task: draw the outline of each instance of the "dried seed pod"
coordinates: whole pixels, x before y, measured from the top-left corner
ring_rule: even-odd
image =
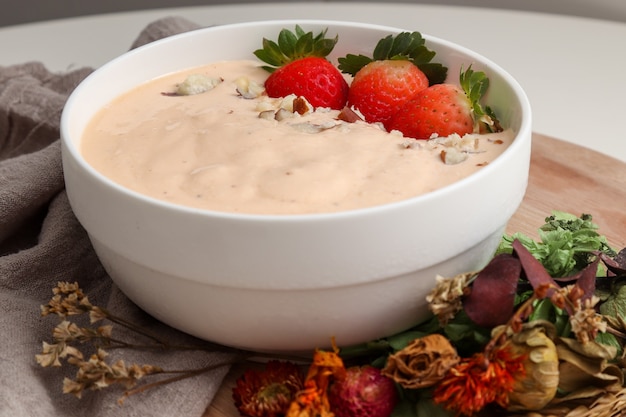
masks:
[[[512,335],[510,340],[512,351],[518,354],[525,355],[524,366],[526,373],[525,377],[515,380],[514,391],[509,394],[509,411],[534,410],[539,410],[546,406],[555,396],[559,383],[559,360],[555,344],[548,335],[543,323],[535,322],[531,325],[525,325],[521,332]]]

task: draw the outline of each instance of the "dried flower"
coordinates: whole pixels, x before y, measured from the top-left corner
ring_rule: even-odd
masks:
[[[617,347],[590,341],[584,344],[574,338],[560,338],[557,347],[559,359],[559,391],[571,396],[576,399],[580,399],[593,390],[600,390],[614,393],[622,389],[624,384],[624,376],[623,367],[614,362],[617,352]]]
[[[458,415],[473,415],[480,411],[488,404],[495,403],[505,408],[509,402],[509,394],[514,390],[516,379],[524,377],[525,373],[524,363],[525,357],[514,353],[508,345],[496,347],[488,353],[482,352],[476,354],[469,358],[462,359],[460,363],[453,367],[439,384],[435,388],[432,400]]]
[[[436,276],[436,286],[426,298],[430,309],[434,315],[438,318],[441,325],[445,326],[450,319],[454,318],[457,312],[463,309],[462,298],[471,280],[475,275],[475,273],[464,273],[451,278],[446,278],[439,275]]]
[[[105,310],[97,306],[93,306],[90,310],[89,312],[90,322],[92,324],[105,319],[109,317],[108,312]]]
[[[305,382],[305,387],[296,397],[292,402],[286,414],[286,417],[334,417],[334,413],[331,412],[326,392],[318,387],[317,386],[314,381],[310,380]]]
[[[600,332],[606,332],[607,328],[607,323],[603,320],[602,316],[597,313],[594,308],[600,299],[593,295],[591,298],[586,298],[583,303],[579,298],[574,306],[574,314],[570,316],[570,322],[572,329],[572,331],[578,340],[583,344],[595,339],[599,331]]]
[[[69,356],[82,358],[82,354],[79,350],[72,346],[68,345],[64,342],[54,344],[50,344],[44,341],[43,344],[42,353],[35,355],[38,364],[43,367],[60,367],[61,365],[60,359],[63,359]]]
[[[345,378],[333,382],[329,390],[329,401],[336,417],[390,417],[398,401],[398,394],[397,387],[391,379],[381,373],[381,370],[370,365],[354,366],[347,369]]]
[[[590,405],[579,405],[568,413],[566,417],[603,417],[608,416],[613,417],[622,416],[626,407],[626,388],[624,388],[616,393],[606,393],[596,398]]]
[[[456,351],[447,338],[439,334],[432,334],[414,340],[401,350],[389,356],[382,372],[405,388],[416,389],[430,387],[440,381],[453,366],[457,365],[460,359]]]
[[[524,375],[516,376],[513,390],[509,395],[509,410],[519,411],[524,410],[539,410],[546,406],[554,397],[559,385],[559,359],[555,344],[548,335],[546,329],[554,327],[549,323],[536,321],[525,324],[522,331],[511,335],[510,348],[516,354],[524,357],[523,365],[525,370]]]
[[[303,389],[303,376],[299,367],[291,362],[283,362],[274,360],[266,363],[265,369],[260,371],[249,369],[237,380],[236,385],[233,389],[233,398],[235,405],[241,414],[250,417],[276,417],[285,415],[297,392]]]
[[[74,381],[66,377],[64,381],[63,392],[73,394],[80,398],[84,390],[98,390],[106,388],[114,384],[118,384],[123,386],[127,389],[134,387],[139,379],[149,374],[162,373],[163,371],[160,367],[149,365],[140,365],[134,364],[127,366],[123,360],[118,360],[114,364],[110,365],[106,362],[107,352],[102,349],[98,349],[97,353],[92,355],[87,362],[78,357],[69,358],[68,362],[78,367]]]
[[[59,282],[53,290],[53,298],[45,305],[41,306],[41,313],[43,317],[49,314],[56,314],[62,317],[65,317],[73,315],[83,314],[91,308],[91,305],[87,297],[80,288],[77,283]]]
[[[80,397],[85,390],[98,390],[114,385],[120,385],[127,389],[120,401],[129,396],[152,388],[195,376],[219,367],[237,362],[251,353],[227,348],[219,348],[211,343],[196,346],[176,345],[171,344],[166,340],[144,328],[112,314],[100,307],[92,305],[77,283],[59,282],[53,290],[53,298],[45,305],[41,306],[41,315],[46,316],[54,313],[64,319],[53,330],[52,335],[55,343],[43,342],[42,353],[35,355],[36,362],[43,367],[61,367],[63,358],[70,365],[77,368],[75,379],[64,378],[63,392]],[[150,365],[126,364],[122,359],[110,365],[106,361],[107,353],[103,348],[121,348],[159,350],[203,350],[224,352],[229,351],[238,353],[224,361],[196,369],[176,370],[164,370],[158,366]],[[127,329],[145,340],[139,344],[132,339],[119,339],[113,337],[113,326],[108,324],[97,327],[82,327],[70,321],[68,317],[88,312],[91,324],[106,319]],[[152,374],[174,374],[171,376],[137,386],[139,379]],[[85,355],[74,345],[78,343],[84,345],[91,343],[96,352],[84,360]]]
[[[290,405],[286,417],[334,417],[334,413],[331,412],[328,396],[328,390],[331,380],[335,379],[340,380],[345,379],[346,370],[342,359],[338,354],[339,350],[335,345],[333,340],[333,352],[318,350],[314,351],[313,360],[308,370],[304,385],[304,389],[298,393]]]

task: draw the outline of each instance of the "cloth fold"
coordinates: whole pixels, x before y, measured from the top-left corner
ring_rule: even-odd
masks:
[[[92,249],[88,236],[73,214],[64,190],[59,133],[60,115],[68,95],[93,69],[83,68],[61,74],[50,73],[41,62],[30,63],[0,68],[0,333],[3,339],[0,345],[0,416],[95,417],[123,416],[180,417],[201,417],[228,371],[228,366],[127,398],[122,406],[117,403],[124,389],[111,388],[101,391],[86,391],[81,399],[62,393],[63,377],[74,377],[75,369],[66,365],[61,368],[43,368],[35,361],[35,355],[41,353],[43,341],[51,341],[53,328],[59,323],[55,316],[41,317],[40,306],[51,300],[53,289],[59,281],[78,282],[92,304],[101,306],[178,344],[202,343],[157,321],[139,309],[122,294],[107,275]],[[150,364],[176,370],[201,368],[228,358],[226,353],[201,351],[161,352],[129,350],[116,350],[111,352],[112,359],[123,358],[126,363]],[[168,17],[149,24],[130,45],[135,48],[157,39],[199,28],[197,24],[179,17]]]

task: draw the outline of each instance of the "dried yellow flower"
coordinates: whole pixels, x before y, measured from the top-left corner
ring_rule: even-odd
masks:
[[[389,356],[385,367],[381,372],[405,388],[414,389],[430,387],[434,385],[442,379],[449,369],[456,365],[460,360],[455,349],[445,337],[439,334],[432,334],[414,340],[403,349]]]
[[[507,342],[514,353],[525,357],[523,363],[526,375],[515,380],[513,392],[509,394],[509,411],[532,410],[540,410],[550,402],[556,394],[559,383],[559,359],[555,344],[546,332],[546,327],[551,324],[536,321],[524,326],[521,332],[512,334]]]

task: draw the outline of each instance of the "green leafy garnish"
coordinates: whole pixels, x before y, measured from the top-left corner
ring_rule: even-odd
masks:
[[[441,64],[431,62],[436,53],[426,47],[424,37],[418,32],[402,32],[395,36],[389,35],[379,41],[375,47],[371,57],[359,54],[360,55],[349,54],[339,59],[339,69],[343,72],[353,76],[362,68],[371,62],[381,60],[408,60],[418,67],[428,77],[430,85],[443,83],[447,76],[447,68]]]
[[[554,211],[551,216],[547,217],[538,232],[541,241],[536,241],[526,235],[519,233],[504,236],[496,253],[512,253],[512,242],[517,239],[529,250],[534,257],[542,263],[552,277],[563,277],[571,275],[581,270],[589,263],[594,251],[602,252],[612,257],[616,255],[615,251],[608,245],[606,238],[597,232],[598,226],[592,222],[592,215],[584,214],[579,217],[560,211]]]
[[[489,79],[483,71],[473,71],[470,64],[466,71],[461,70],[459,78],[460,84],[461,87],[470,101],[472,108],[475,120],[479,120],[487,114],[480,102],[487,91],[489,86]]]
[[[278,68],[295,60],[307,57],[324,57],[328,56],[335,46],[338,41],[338,35],[333,38],[326,38],[327,28],[315,36],[312,32],[306,32],[297,24],[294,32],[287,29],[282,29],[279,34],[277,41],[274,41],[264,38],[262,44],[263,48],[254,51],[254,55],[262,61],[270,65],[261,67],[269,72],[273,72]]]

